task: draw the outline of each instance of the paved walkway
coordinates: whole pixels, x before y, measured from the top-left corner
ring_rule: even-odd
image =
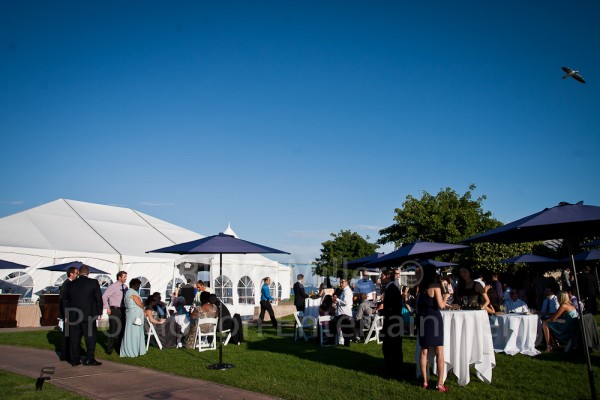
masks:
[[[166,399],[173,400],[196,399],[237,399],[258,400],[275,399],[265,395],[197,379],[187,378],[142,368],[98,359],[104,363],[98,367],[86,366],[73,367],[68,363],[59,361],[57,355],[52,351],[12,346],[0,345],[0,369],[36,379],[39,375],[42,367],[56,367],[55,373],[51,377],[51,383],[58,387],[71,391],[93,399]]]

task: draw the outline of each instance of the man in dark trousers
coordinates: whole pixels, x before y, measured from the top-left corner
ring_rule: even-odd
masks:
[[[81,365],[80,352],[81,337],[83,336],[85,340],[87,352],[87,357],[84,361],[84,365],[95,366],[102,365],[95,358],[96,335],[97,329],[96,323],[98,316],[102,315],[102,295],[100,286],[97,280],[89,278],[89,266],[83,264],[79,269],[79,278],[67,284],[64,297],[65,311],[67,316],[66,329],[65,333],[69,336],[71,355],[71,362],[73,366]]]
[[[66,272],[67,278],[60,287],[59,292],[59,319],[61,319],[63,324],[60,336],[60,348],[61,352],[60,356],[60,360],[63,361],[71,362],[70,351],[69,338],[65,334],[65,312],[64,297],[67,284],[76,279],[79,273],[78,268],[74,267],[69,267]]]
[[[295,295],[294,303],[296,307],[297,311],[305,311],[305,299],[309,297],[306,293],[303,284],[303,278],[304,278],[303,274],[297,274],[297,282],[293,285],[294,297]]]
[[[263,281],[263,285],[261,289],[260,312],[258,323],[258,326],[261,327],[264,319],[265,312],[268,312],[271,320],[272,326],[277,329],[277,322],[271,303],[273,301],[277,300],[270,295],[270,287],[269,289],[270,281],[270,277],[266,277]]]
[[[391,268],[383,268],[381,275],[381,280],[382,288],[384,288],[383,313],[384,318],[383,323],[383,338],[382,349],[386,370],[388,374],[396,378],[402,378],[403,362],[402,339],[403,330],[402,307],[402,299],[400,290],[394,281],[395,274],[395,270]]]
[[[120,270],[117,274],[117,281],[112,284],[107,288],[102,296],[103,306],[106,310],[109,320],[108,340],[107,342],[106,353],[111,354],[115,348],[119,354],[122,339],[124,334],[126,314],[124,299],[125,294],[129,287],[125,284],[127,280],[127,272]]]

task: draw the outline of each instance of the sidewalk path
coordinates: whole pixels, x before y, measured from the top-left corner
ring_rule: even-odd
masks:
[[[275,399],[265,395],[197,379],[187,378],[133,366],[102,360],[103,364],[97,367],[89,366],[81,366],[73,367],[68,363],[60,361],[54,352],[46,350],[12,346],[0,345],[0,369],[36,379],[39,375],[42,367],[56,367],[55,372],[50,381],[53,385],[93,399],[166,399],[173,400],[196,399],[237,399],[258,400]]]

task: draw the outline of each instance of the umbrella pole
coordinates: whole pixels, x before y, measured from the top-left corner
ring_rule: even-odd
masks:
[[[594,269],[595,269],[596,277],[598,288],[598,292],[600,295],[600,282],[598,274],[598,266],[596,265]]]
[[[587,365],[588,373],[588,377],[592,398],[593,400],[597,400],[597,396],[596,391],[590,353],[588,346],[588,339],[583,320],[583,315],[581,309],[581,304],[582,300],[580,297],[578,303],[579,321],[580,329],[583,335],[584,343],[584,352],[586,356]],[[574,274],[577,293],[579,296],[580,294],[575,261],[573,255],[571,244],[569,240],[567,240],[568,249]]]
[[[223,341],[221,336],[220,338],[219,343],[219,362],[216,364],[212,364],[207,367],[208,369],[219,370],[224,370],[236,367],[232,364],[223,364],[222,359]],[[222,318],[221,320],[223,300],[221,299],[219,302],[219,312],[217,320],[217,329],[220,330],[221,326]],[[222,278],[223,277],[222,270],[222,253],[218,253],[220,254],[220,272],[219,276]],[[221,282],[222,298],[224,292],[223,279]],[[219,333],[222,335],[222,332]]]

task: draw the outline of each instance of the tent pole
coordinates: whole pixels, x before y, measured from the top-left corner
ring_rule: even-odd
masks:
[[[218,331],[221,326],[221,321],[222,309],[224,293],[224,286],[222,270],[222,253],[220,253],[220,272],[221,282],[222,298],[219,303],[219,313],[217,321],[217,327]],[[222,337],[219,341],[219,364],[221,367],[222,363],[222,350],[223,344]],[[222,332],[220,332],[220,335],[222,335]]]
[[[587,365],[588,373],[588,377],[592,398],[593,400],[597,400],[597,397],[591,361],[590,353],[588,345],[588,339],[587,334],[583,320],[583,315],[581,309],[581,303],[583,299],[579,298],[578,304],[579,320],[580,329],[583,335],[584,343],[584,348],[583,350],[586,356]],[[567,240],[567,244],[572,267],[575,279],[575,283],[578,296],[580,296],[579,286],[578,281],[576,267],[570,240]]]

